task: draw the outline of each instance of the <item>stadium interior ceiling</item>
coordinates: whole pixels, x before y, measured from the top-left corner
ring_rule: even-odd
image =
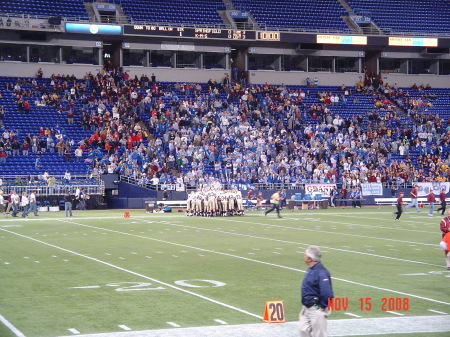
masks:
[[[318,78],[320,85],[332,85],[339,84],[353,85],[361,78],[366,69],[383,77],[383,81],[404,86],[410,85],[412,76],[420,76],[420,82],[429,83],[434,87],[448,87],[448,76],[450,72],[450,38],[445,36],[418,37],[399,35],[368,34],[350,35],[346,32],[331,33],[255,29],[234,29],[207,27],[187,27],[181,24],[148,25],[134,24],[99,24],[95,22],[69,22],[64,20],[58,25],[49,25],[49,18],[35,19],[25,16],[9,17],[0,15],[2,34],[0,41],[0,70],[4,76],[32,77],[40,66],[46,75],[53,73],[72,74],[80,78],[88,71],[97,73],[106,61],[116,66],[122,66],[131,76],[154,73],[160,81],[204,82],[209,79],[221,81],[225,75],[231,75],[234,69],[245,74],[249,83],[260,84],[268,82],[272,84],[304,84],[307,77]]]

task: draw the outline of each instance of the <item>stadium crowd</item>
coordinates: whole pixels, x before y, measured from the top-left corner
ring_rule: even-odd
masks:
[[[341,86],[332,91],[311,90],[315,85],[299,87],[260,85],[232,82],[226,76],[221,84],[211,80],[206,84],[188,83],[158,83],[154,75],[132,78],[119,68],[109,68],[98,74],[87,73],[83,79],[62,75],[51,75],[49,87],[33,79],[18,79],[16,83],[6,83],[4,90],[13,92],[19,113],[29,113],[31,101],[38,107],[50,105],[56,107],[56,113],[66,115],[68,124],[78,123],[83,130],[92,130],[91,136],[76,143],[65,134],[64,127],[41,128],[38,135],[22,135],[19,131],[7,130],[1,122],[0,159],[5,161],[7,156],[32,152],[41,153],[56,151],[68,161],[85,161],[91,163],[91,174],[116,173],[136,179],[143,185],[183,183],[193,186],[208,185],[216,181],[226,184],[258,184],[269,187],[279,183],[298,185],[308,182],[327,183],[339,182],[348,187],[357,186],[363,182],[377,182],[448,181],[450,132],[443,126],[449,123],[425,110],[438,98],[427,85],[420,88],[423,94],[419,99],[408,100],[409,93],[383,82],[367,72],[364,80],[357,83],[355,87]],[[342,118],[332,110],[337,106],[357,105],[362,97],[370,99],[374,109]],[[411,150],[419,154],[417,160],[410,157]],[[408,113],[412,122],[404,124],[403,120]],[[23,90],[24,85],[33,88]]]

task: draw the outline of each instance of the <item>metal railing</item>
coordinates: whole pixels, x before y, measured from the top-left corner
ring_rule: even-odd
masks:
[[[325,184],[322,182],[316,182],[312,181],[306,181],[299,183],[259,183],[251,184],[229,183],[223,183],[221,188],[231,190],[231,189],[248,190],[274,190],[278,189],[295,190],[304,190],[306,184]],[[183,191],[187,192],[200,189],[209,186],[204,183],[200,183],[196,185],[184,184],[159,184],[157,185],[149,183],[144,183],[139,179],[131,177],[120,176],[120,181],[126,182],[138,186],[154,191],[161,191],[165,189],[173,191]],[[395,185],[398,188],[410,188],[413,186],[413,182],[406,182],[402,183],[384,183],[382,184],[384,188],[390,188]],[[360,186],[359,184],[354,186],[346,184],[346,188],[352,188]],[[340,188],[343,183],[337,183]]]
[[[36,196],[47,196],[64,195],[69,189],[73,195],[77,187],[83,188],[85,194],[90,195],[104,195],[104,186],[98,185],[81,185],[83,184],[69,185],[58,184],[52,187],[43,185],[15,185],[1,186],[5,196],[12,191],[16,191],[19,195],[25,192],[29,195],[32,191],[36,191]]]
[[[56,181],[54,186],[48,186],[46,182],[43,179],[42,175],[32,177],[32,181],[28,181],[28,176],[20,175],[2,175],[0,178],[2,182],[0,188],[6,194],[13,190],[19,193],[25,192],[30,193],[34,190],[36,190],[38,195],[60,195],[65,194],[68,190],[75,191],[76,187],[83,187],[86,194],[97,195],[105,195],[105,186],[103,181],[99,176],[73,175],[72,176],[69,184],[64,183],[64,175],[53,175]],[[92,184],[85,183],[92,180]]]
[[[149,21],[139,21],[135,20],[131,17],[125,16],[118,16],[114,21],[103,23],[106,24],[115,24],[119,23],[124,24],[119,20],[125,20],[130,24],[140,25],[163,26],[168,27],[203,28],[232,29],[231,25],[219,24],[200,24],[178,23],[173,23]],[[257,23],[255,24],[248,24],[248,30],[257,30],[274,31],[300,33],[311,33],[322,34],[326,33],[333,34],[355,34],[351,29],[336,30],[334,29],[309,29],[300,27],[296,28],[271,27],[266,25],[263,23]],[[443,32],[441,33],[431,33],[416,31],[394,31],[389,28],[379,28],[383,31],[379,34],[389,35],[410,36],[427,36],[446,37],[450,36],[450,33]],[[27,14],[9,13],[0,13],[0,17],[5,18],[28,19],[48,20],[49,16]],[[92,22],[89,18],[83,17],[62,17],[62,22],[81,22],[95,24],[100,22]],[[380,35],[372,33],[374,32],[367,33],[363,31],[363,34]],[[0,24],[0,29],[6,27],[4,22],[3,27]]]

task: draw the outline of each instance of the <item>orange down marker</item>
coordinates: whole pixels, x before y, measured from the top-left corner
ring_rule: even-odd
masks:
[[[130,218],[130,212],[129,211],[125,211],[123,216],[125,217],[123,218]]]
[[[265,304],[264,314],[263,317],[263,321],[269,323],[284,323],[285,321],[284,308],[283,301],[266,301]]]

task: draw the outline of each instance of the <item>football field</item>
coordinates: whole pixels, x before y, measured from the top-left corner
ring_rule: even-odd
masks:
[[[300,285],[307,267],[303,261],[303,252],[310,245],[318,245],[323,251],[322,263],[331,273],[335,296],[334,309],[329,319],[329,336],[450,336],[450,270],[445,269],[445,257],[439,246],[441,237],[439,226],[441,215],[427,217],[427,212],[417,213],[410,210],[402,215],[401,221],[394,221],[393,207],[386,206],[379,209],[375,207],[296,211],[282,210],[283,219],[277,219],[273,212],[266,217],[258,211],[249,212],[243,217],[187,217],[182,213],[150,214],[142,210],[130,210],[130,218],[124,218],[124,210],[74,212],[74,217],[66,218],[63,212],[43,213],[38,217],[0,219],[0,337],[111,336],[298,336],[297,323],[300,308]],[[262,319],[267,301],[282,301],[282,305],[268,307],[268,316],[275,321],[285,319],[285,323],[264,323]]]

